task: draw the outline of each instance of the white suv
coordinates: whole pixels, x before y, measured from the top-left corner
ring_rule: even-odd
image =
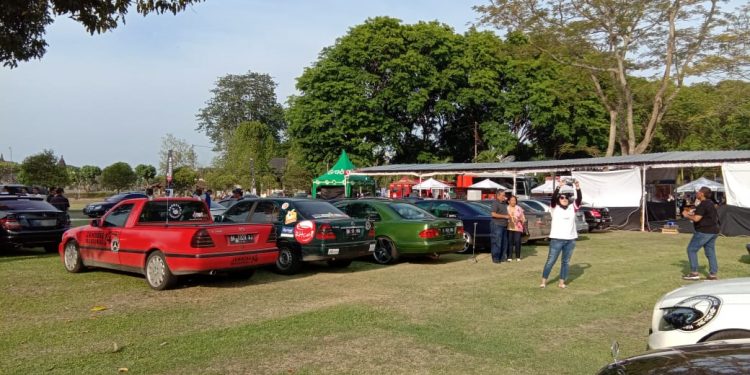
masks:
[[[656,304],[654,308],[648,344],[649,349],[657,349],[708,341],[741,338],[750,338],[750,278],[738,278],[719,281],[705,281],[679,288],[672,291],[663,296]]]

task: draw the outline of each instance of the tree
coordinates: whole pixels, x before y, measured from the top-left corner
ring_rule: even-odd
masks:
[[[260,192],[264,189],[268,189],[276,185],[276,179],[268,161],[274,156],[277,144],[271,130],[266,126],[258,122],[247,122],[241,124],[234,132],[228,143],[225,155],[220,163],[223,174],[234,178],[234,183],[250,187],[245,189],[249,192],[253,188],[251,185],[253,171],[255,176],[255,186],[256,192]]]
[[[742,39],[747,26],[740,17],[721,13],[717,1],[683,0],[565,0],[550,2],[538,0],[491,0],[489,5],[477,6],[483,21],[508,31],[525,32],[535,46],[557,61],[588,72],[591,85],[609,115],[610,125],[606,156],[614,155],[616,142],[622,154],[638,154],[647,151],[662,119],[689,76],[701,76],[720,70],[725,71],[747,62],[747,39]],[[635,116],[637,110],[633,82],[635,75],[644,75],[653,70],[661,70],[657,88],[651,95],[643,121],[636,123]],[[745,6],[739,13],[747,15],[749,7]],[[730,23],[733,27],[719,28]]]
[[[69,177],[65,167],[58,165],[58,158],[52,150],[44,150],[43,152],[25,158],[21,164],[18,179],[22,184],[51,187],[51,186],[60,187],[66,186],[69,182]]]
[[[182,166],[177,168],[173,172],[173,186],[176,191],[181,192],[190,192],[195,184],[198,178],[198,174],[195,170],[188,166]]]
[[[168,164],[168,151],[172,149],[173,170],[179,167],[187,166],[194,170],[197,168],[197,154],[195,153],[194,146],[183,139],[178,138],[168,132],[162,139],[162,145],[160,153],[159,173],[166,175]]]
[[[128,188],[134,184],[137,177],[128,163],[122,162],[117,162],[107,167],[102,171],[101,180],[101,184],[106,188],[112,189],[118,192]]]
[[[156,174],[156,169],[153,165],[149,165],[140,164],[135,167],[134,171],[139,180],[143,182],[148,185],[155,178]]]
[[[205,132],[214,144],[216,150],[222,150],[234,132],[242,123],[254,121],[264,124],[270,128],[274,138],[278,141],[281,137],[286,127],[284,117],[283,108],[278,104],[275,92],[276,84],[268,74],[261,74],[250,71],[243,75],[236,75],[230,74],[218,79],[215,88],[211,90],[213,96],[199,112],[196,116],[199,124],[196,130]]]
[[[97,178],[103,173],[100,167],[88,165],[85,165],[80,168],[80,177],[86,191],[90,191],[91,187],[97,183]]]
[[[138,13],[145,16],[151,13],[163,14],[168,12],[174,14],[184,10],[187,6],[203,0],[119,0],[115,1],[105,0],[72,1],[66,0],[3,0],[0,4],[0,61],[4,66],[12,68],[16,67],[20,61],[27,61],[34,58],[41,59],[46,51],[47,43],[44,38],[47,26],[53,23],[54,17],[67,16],[83,25],[87,32],[92,34],[105,32],[117,28],[120,22],[125,23],[125,16],[133,3]]]
[[[17,177],[20,170],[20,166],[18,163],[9,161],[0,161],[0,181],[7,183],[15,183]]]

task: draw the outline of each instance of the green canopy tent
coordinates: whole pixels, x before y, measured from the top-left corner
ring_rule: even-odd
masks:
[[[324,174],[314,179],[312,185],[312,193],[313,197],[324,199],[330,199],[347,197],[351,197],[353,190],[356,194],[361,191],[370,194],[374,193],[375,182],[371,176],[350,175],[349,172],[356,169],[347,155],[343,150],[338,160],[332,168]]]

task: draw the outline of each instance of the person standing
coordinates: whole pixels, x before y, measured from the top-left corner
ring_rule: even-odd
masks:
[[[517,196],[511,196],[508,200],[508,212],[509,218],[508,231],[509,245],[508,258],[510,262],[515,254],[515,257],[517,262],[521,260],[521,242],[526,220],[522,207],[518,206]]]
[[[688,259],[690,264],[690,273],[682,277],[686,280],[700,280],[700,276],[698,272],[698,259],[697,254],[702,246],[705,251],[705,255],[708,260],[709,266],[709,271],[708,280],[717,280],[718,264],[716,256],[715,243],[719,233],[718,214],[715,203],[711,200],[712,194],[710,188],[703,186],[696,194],[696,207],[694,210],[686,209],[682,212],[683,216],[694,223],[694,227],[695,231],[687,248]]]
[[[550,234],[549,236],[550,240],[548,257],[544,266],[540,288],[545,288],[550,272],[562,252],[561,266],[558,287],[562,288],[566,288],[566,280],[568,275],[569,263],[576,245],[576,240],[578,236],[576,225],[576,212],[580,207],[582,200],[582,195],[579,182],[575,180],[576,198],[574,202],[570,202],[571,197],[560,193],[560,187],[559,183],[552,194],[551,205],[552,208],[551,213],[552,220]]]
[[[211,189],[209,189],[203,194],[205,195],[205,199],[204,199],[209,209],[211,208],[212,194],[213,193]]]
[[[56,207],[59,211],[67,212],[70,206],[69,201],[63,194],[64,192],[63,188],[57,188],[53,197],[49,201],[50,204]]]
[[[149,187],[145,189],[145,194],[146,194],[149,201],[154,200],[155,196],[154,197],[154,192],[153,188]]]
[[[496,192],[496,198],[492,206],[491,217],[492,215],[491,232],[491,254],[493,263],[500,263],[505,261],[508,259],[507,254],[508,241],[507,240],[507,228],[509,216],[506,201],[506,197],[504,189],[498,189]]]

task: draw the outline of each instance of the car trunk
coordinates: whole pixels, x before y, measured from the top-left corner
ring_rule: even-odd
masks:
[[[13,213],[21,228],[25,231],[59,229],[67,227],[68,223],[68,218],[66,212],[54,211],[17,211]]]
[[[321,231],[321,227],[329,226],[336,238],[326,238],[326,241],[348,242],[349,241],[363,241],[368,239],[368,234],[369,230],[366,220],[348,218],[350,219],[338,219],[316,220],[316,230],[319,234]]]

